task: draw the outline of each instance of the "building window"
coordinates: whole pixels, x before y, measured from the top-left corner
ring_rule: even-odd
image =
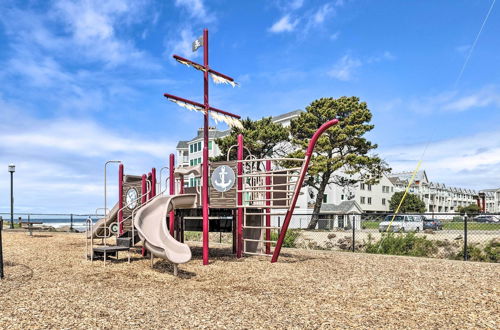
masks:
[[[372,199],[373,198],[369,197],[367,199],[368,204],[371,205],[372,203]]]
[[[193,159],[191,159],[190,162],[190,166],[193,166]]]
[[[193,153],[193,144],[191,144],[190,147],[190,153]]]
[[[344,200],[345,197],[343,196],[345,195],[341,195],[341,200]]]
[[[365,204],[365,197],[360,197],[360,202],[361,204]]]
[[[365,190],[365,184],[364,183],[360,183],[360,188],[361,190]]]
[[[327,196],[328,198],[327,194],[324,194],[323,197],[323,203],[327,203]]]
[[[367,185],[368,191],[371,191],[372,190],[372,186],[369,184]]]
[[[394,187],[391,187],[391,192],[394,192]]]
[[[201,151],[202,150],[201,145],[201,141],[197,143],[198,147],[198,151]]]
[[[198,164],[201,164],[201,158],[202,157],[198,158]]]
[[[208,149],[211,150],[212,150],[212,147],[213,141],[209,141],[208,144]]]
[[[382,198],[382,205],[386,205],[386,199],[384,198]]]

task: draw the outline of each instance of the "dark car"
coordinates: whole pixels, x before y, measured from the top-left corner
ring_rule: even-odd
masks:
[[[426,229],[437,230],[441,230],[443,229],[443,225],[441,221],[437,219],[430,219],[424,218],[424,222],[423,226],[424,230]]]
[[[474,216],[474,221],[477,222],[488,223],[492,223],[499,222],[498,218],[492,215],[480,215],[475,217]]]

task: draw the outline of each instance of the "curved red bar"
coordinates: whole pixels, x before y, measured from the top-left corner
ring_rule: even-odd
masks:
[[[311,156],[315,146],[318,139],[326,130],[332,126],[337,124],[340,121],[337,119],[333,119],[323,124],[315,133],[309,142],[305,157],[305,160],[301,170],[299,178],[296,184],[294,193],[290,207],[286,214],[280,233],[271,261],[273,263],[277,261],[289,224],[291,220],[302,185],[309,165]]]

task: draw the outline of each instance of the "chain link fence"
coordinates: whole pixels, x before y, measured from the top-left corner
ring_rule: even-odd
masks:
[[[425,213],[423,214],[402,214],[394,216],[393,214],[341,214],[321,216],[317,223],[311,223],[311,215],[299,214],[293,215],[287,235],[294,238],[288,240],[288,247],[311,249],[349,251],[373,253],[418,256],[477,261],[500,262],[500,214],[463,215],[454,213]],[[273,219],[273,225],[281,225],[282,219]]]
[[[11,213],[0,213],[0,217],[3,218],[3,228],[7,229],[32,231],[61,232],[84,232],[86,221],[89,217],[95,222],[104,216],[99,214],[60,214],[26,213],[14,213],[14,214],[11,220]]]

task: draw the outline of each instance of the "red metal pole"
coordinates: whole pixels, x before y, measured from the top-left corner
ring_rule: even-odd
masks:
[[[270,188],[271,182],[271,178],[270,174],[267,174],[265,180],[266,190],[267,190],[265,195],[266,201],[266,205],[269,206],[271,205],[271,190],[270,192],[271,186]],[[271,221],[270,208],[267,208],[266,215],[266,219],[265,223],[266,229],[265,239],[266,241],[270,241],[271,237],[270,228],[269,228],[271,225]],[[267,173],[271,171],[271,162],[270,160],[266,160],[266,164],[265,165]],[[270,254],[270,249],[271,247],[270,242],[266,242],[266,254]]]
[[[175,176],[174,172],[175,168],[175,156],[172,152],[169,157],[169,173],[170,177],[169,180],[169,193],[172,197],[175,193]],[[173,210],[169,214],[169,227],[171,236],[174,236],[175,215]]]
[[[237,258],[242,258],[243,240],[243,208],[238,206],[237,213],[237,219],[236,242],[236,250]],[[237,182],[237,190],[239,191],[237,194],[237,205],[243,205],[243,195],[241,191],[243,188],[243,177],[242,179],[243,171],[243,163],[238,161],[237,166],[237,171],[238,175]],[[244,149],[243,140],[243,135],[239,133],[238,138],[238,145],[237,158],[239,161],[243,160],[243,153]]]
[[[486,198],[484,194],[482,197],[482,213],[486,213],[486,204],[485,200]]]
[[[205,69],[204,76],[204,104],[205,108],[204,121],[204,138],[203,153],[202,176],[202,201],[203,223],[203,265],[207,265],[209,261],[209,209],[208,186],[208,172],[209,168],[208,159],[208,147],[209,119],[208,114],[210,106],[209,105],[209,91],[208,78],[209,80],[208,71],[209,67],[208,48],[208,30],[204,28],[203,35],[204,65]]]
[[[148,195],[148,199],[149,201],[152,197],[152,174],[150,171],[147,176],[147,180],[151,183]]]
[[[302,166],[301,172],[297,182],[295,186],[294,193],[290,207],[286,214],[280,233],[271,261],[273,263],[277,261],[291,218],[306,174],[309,166],[311,156],[318,138],[329,128],[334,125],[338,123],[338,119],[333,119],[323,124],[315,133],[309,142],[307,150],[305,156],[305,160]]]
[[[120,163],[119,167],[118,180],[118,193],[119,197],[118,202],[118,214],[119,232],[119,236],[123,235],[123,210],[122,212],[123,204],[123,183],[124,165]]]
[[[151,193],[152,197],[155,197],[156,195],[156,187],[157,183],[156,172],[156,168],[152,168],[151,172],[152,176],[152,184]]]

